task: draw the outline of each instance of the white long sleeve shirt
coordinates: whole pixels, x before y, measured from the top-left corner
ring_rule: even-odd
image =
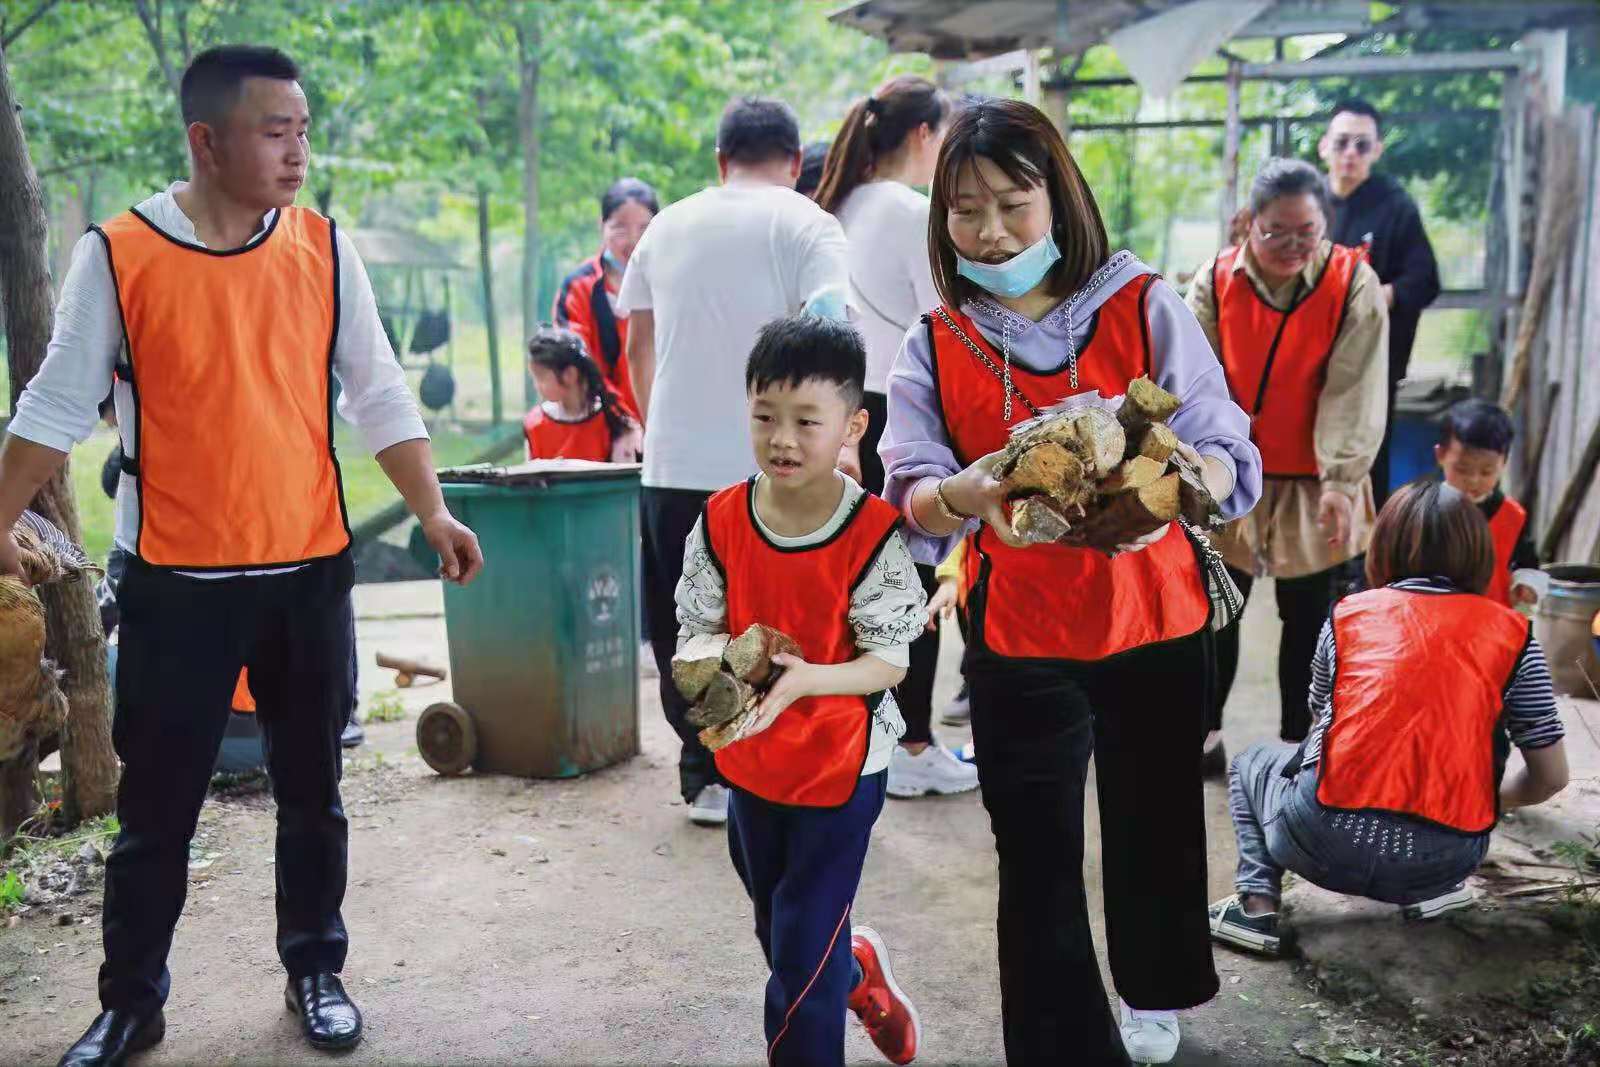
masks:
[[[99,404],[113,388],[113,370],[122,349],[122,328],[115,286],[102,238],[89,232],[78,241],[58,299],[53,332],[44,363],[20,397],[8,431],[16,436],[66,453],[89,436],[97,425]],[[339,311],[332,366],[341,388],[337,411],[360,431],[368,448],[375,454],[395,444],[428,437],[414,398],[381,324],[370,280],[352,240],[338,229]],[[173,194],[185,185],[176,183],[138,205],[139,212],[170,237],[194,245],[203,245]],[[115,541],[123,550],[133,550],[139,527],[138,495],[133,480],[124,474],[117,493]],[[134,426],[132,387],[118,380],[113,394],[120,428]],[[276,212],[268,212],[248,245],[259,242],[270,227]],[[121,434],[123,453],[133,459],[137,444],[125,429]],[[226,577],[209,571],[196,577]],[[247,573],[278,573],[285,569]]]

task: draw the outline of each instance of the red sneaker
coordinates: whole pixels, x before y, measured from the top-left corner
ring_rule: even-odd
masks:
[[[917,1054],[921,1035],[920,1022],[914,1005],[895,982],[889,961],[887,948],[880,936],[869,927],[855,927],[852,938],[852,952],[863,973],[863,979],[849,994],[848,1006],[855,1013],[882,1054],[893,1064],[910,1064]]]

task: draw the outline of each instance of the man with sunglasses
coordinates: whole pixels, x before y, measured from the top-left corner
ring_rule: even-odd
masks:
[[[1368,245],[1370,263],[1377,274],[1390,310],[1388,411],[1383,444],[1373,464],[1371,475],[1376,505],[1381,508],[1389,489],[1389,428],[1398,382],[1405,377],[1422,311],[1440,294],[1440,281],[1436,261],[1414,201],[1393,179],[1372,170],[1383,154],[1382,119],[1374,105],[1356,98],[1336,105],[1328,128],[1319,142],[1319,155],[1326,166],[1332,213],[1328,236],[1336,244],[1354,247]]]

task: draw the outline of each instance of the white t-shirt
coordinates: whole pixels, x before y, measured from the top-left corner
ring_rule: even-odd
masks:
[[[876,181],[857,186],[841,206],[837,215],[848,238],[851,300],[856,313],[852,320],[863,336],[867,354],[866,389],[871,392],[886,393],[889,372],[907,331],[920,315],[941,303],[932,278],[928,244],[929,198],[898,181]]]
[[[797,311],[829,289],[843,299],[847,289],[846,241],[838,221],[796,191],[775,185],[738,182],[704,190],[666,208],[651,223],[630,259],[619,296],[622,311],[653,310],[656,365],[647,417],[642,482],[647,487],[713,491],[750,477],[756,470],[749,438],[744,366],[761,325]]]

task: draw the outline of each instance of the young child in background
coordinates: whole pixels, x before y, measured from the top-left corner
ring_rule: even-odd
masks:
[[[751,433],[759,475],[711,496],[687,541],[683,574],[676,591],[681,641],[698,634],[738,634],[759,621],[788,635],[800,645],[804,657],[775,656],[783,671],[759,705],[760,730],[715,752],[716,769],[731,787],[728,826],[733,863],[753,902],[757,934],[771,971],[766,990],[765,1025],[768,1064],[825,1067],[844,1063],[845,1008],[855,1011],[880,1051],[894,1064],[911,1063],[921,1038],[915,1009],[894,981],[884,943],[871,929],[851,926],[851,912],[873,826],[885,802],[888,761],[905,727],[890,691],[907,672],[910,645],[926,626],[925,594],[899,530],[899,512],[834,468],[842,445],[860,440],[868,420],[863,405],[865,354],[861,338],[848,324],[802,314],[769,323],[760,333],[745,369]]]
[[[623,463],[637,462],[642,446],[642,431],[636,420],[626,413],[577,334],[567,329],[547,324],[538,329],[529,342],[529,368],[542,401],[524,417],[529,459],[568,459]]]
[[[1482,399],[1467,399],[1447,410],[1434,452],[1445,482],[1477,503],[1488,523],[1495,554],[1495,570],[1485,596],[1511,607],[1531,605],[1548,590],[1548,576],[1541,569],[1528,529],[1526,510],[1499,487],[1514,436],[1512,419],[1502,408]]]

